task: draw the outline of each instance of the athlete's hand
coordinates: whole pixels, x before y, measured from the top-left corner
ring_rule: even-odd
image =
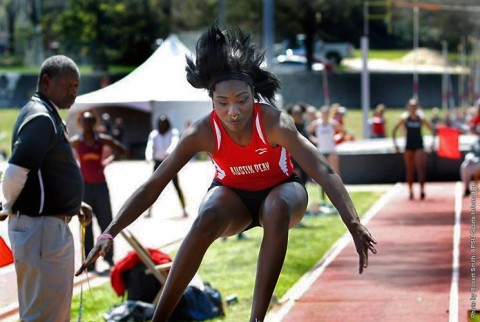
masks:
[[[93,248],[90,252],[85,260],[75,274],[75,276],[79,276],[87,267],[94,263],[99,256],[105,257],[108,251],[111,247],[113,243],[114,242],[110,239],[102,239],[98,240]]]
[[[362,274],[363,270],[368,267],[368,253],[369,249],[375,255],[377,252],[373,244],[377,244],[376,240],[372,236],[365,226],[359,223],[356,227],[350,230],[352,235],[359,258],[359,274]]]

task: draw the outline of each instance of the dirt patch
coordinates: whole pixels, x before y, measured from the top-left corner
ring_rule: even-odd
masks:
[[[426,65],[445,66],[450,64],[447,59],[446,61],[439,51],[426,48],[419,48],[411,51],[401,58],[402,59],[396,60],[401,63],[410,64],[414,64],[414,63]]]

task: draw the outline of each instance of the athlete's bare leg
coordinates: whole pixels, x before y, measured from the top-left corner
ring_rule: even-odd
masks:
[[[264,230],[263,238],[259,254],[254,292],[253,303],[251,314],[250,321],[263,321],[265,316],[283,264],[287,248],[289,228],[293,227],[301,221],[307,206],[307,195],[304,188],[298,183],[287,183],[275,188],[267,197],[262,207],[260,218],[260,223]]]
[[[420,185],[421,196],[421,200],[425,198],[425,192],[424,188],[426,179],[426,155],[424,150],[415,150],[415,161],[416,171]]]
[[[251,222],[251,217],[245,205],[235,193],[229,189],[224,187],[215,187],[209,191],[200,207],[199,214],[181,245],[175,258],[158,304],[154,313],[153,322],[167,321],[176,306],[188,284],[192,279],[199,267],[206,251],[213,242],[220,237],[236,235],[245,229]]]
[[[404,159],[406,171],[406,178],[407,184],[409,189],[410,199],[413,199],[413,186],[415,171],[415,152],[411,150],[405,150],[404,155]]]

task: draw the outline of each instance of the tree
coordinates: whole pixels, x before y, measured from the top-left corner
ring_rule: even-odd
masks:
[[[19,3],[14,0],[5,0],[5,8],[7,20],[7,32],[8,36],[6,52],[12,56],[15,52],[15,25],[17,14],[19,10]]]
[[[122,1],[110,0],[71,0],[67,9],[58,18],[55,25],[56,32],[64,50],[68,52],[77,52],[82,56],[86,56],[96,70],[107,70],[110,63],[137,65],[143,62],[152,53],[155,40],[159,35],[161,21],[157,20],[158,15],[152,9],[149,0],[126,0]]]
[[[225,22],[227,26],[237,26],[252,33],[256,42],[261,45],[262,11],[262,0],[181,0],[36,0],[0,0],[0,7],[5,13],[6,20],[0,27],[5,26],[9,35],[8,48],[9,53],[23,54],[29,46],[15,48],[16,44],[30,43],[35,31],[34,26],[41,25],[43,45],[53,53],[60,52],[70,55],[82,63],[92,63],[95,69],[104,70],[111,64],[139,65],[155,50],[155,39],[167,37],[171,33],[190,31],[201,32],[217,19],[220,2],[225,5]],[[363,33],[363,4],[365,0],[275,0],[275,41],[280,42],[287,40],[294,40],[297,34],[306,34],[308,43],[318,38],[327,42],[351,42],[358,48],[360,38]],[[480,30],[479,12],[470,11],[420,11],[420,42],[422,46],[440,46],[440,40],[447,40],[451,48],[455,48],[462,38],[471,35]],[[378,9],[371,10],[391,10],[392,16],[390,34],[388,21],[375,20],[369,21],[370,48],[408,48],[412,42],[412,9],[395,7]],[[478,5],[478,0],[442,0],[442,3],[453,5]],[[28,22],[17,20],[21,16],[27,16]],[[422,0],[421,2],[439,3],[437,0]],[[49,45],[60,44],[57,50]],[[40,3],[39,13],[34,7]]]
[[[444,0],[436,10],[435,7],[420,7],[419,14],[419,38],[420,46],[437,48],[441,48],[441,41],[446,40],[451,48],[456,48],[464,37],[477,34],[480,32],[480,19],[478,19],[480,12],[473,10],[469,10],[470,7],[480,9],[479,4],[477,0]],[[393,37],[399,40],[403,47],[411,45],[413,34],[413,9],[410,7],[394,7],[392,9],[392,15]],[[438,1],[430,0],[423,0],[421,4],[432,4],[439,5]]]

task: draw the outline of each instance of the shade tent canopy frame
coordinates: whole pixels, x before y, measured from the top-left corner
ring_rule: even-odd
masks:
[[[75,103],[68,112],[74,113],[98,107],[117,106],[133,108],[146,112],[154,112],[155,107],[170,102],[178,102],[193,103],[198,102],[199,106],[211,106],[211,101],[206,90],[193,88],[186,79],[186,56],[192,57],[191,51],[180,41],[176,35],[170,35],[152,55],[142,64],[129,74],[120,80],[108,86],[92,92],[78,96]]]

